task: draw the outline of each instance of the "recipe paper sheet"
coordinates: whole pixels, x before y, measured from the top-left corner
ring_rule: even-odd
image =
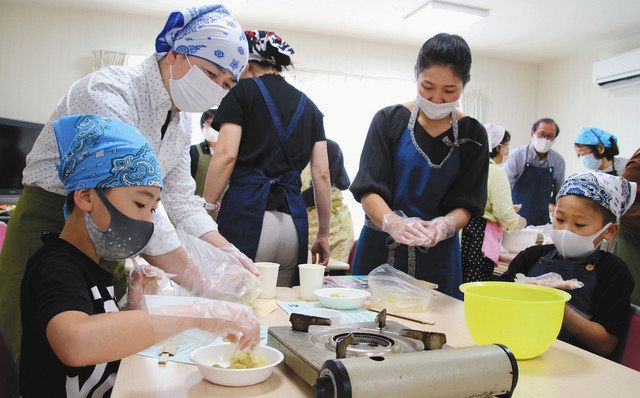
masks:
[[[342,315],[342,324],[348,324],[364,322],[370,322],[374,321],[377,314],[364,309],[356,309],[352,310],[338,310]],[[295,302],[277,301],[277,304],[289,315],[295,312],[299,312],[306,309],[317,308],[325,308],[318,302],[299,301]]]

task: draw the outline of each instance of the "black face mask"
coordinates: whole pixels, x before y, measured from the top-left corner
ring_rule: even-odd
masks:
[[[109,202],[101,188],[96,188],[95,190],[98,196],[108,211],[110,218],[110,222],[105,231],[101,230],[95,223],[88,213],[84,213],[85,222],[89,236],[94,246],[97,255],[108,260],[122,260],[133,256],[140,252],[147,244],[153,235],[154,225],[152,222],[136,220],[126,216],[119,211]]]

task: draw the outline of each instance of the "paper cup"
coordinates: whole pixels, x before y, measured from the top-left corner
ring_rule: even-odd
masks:
[[[280,265],[276,263],[266,262],[256,262],[255,264],[258,270],[261,274],[260,279],[262,291],[258,298],[269,299],[273,299],[275,296],[275,292],[276,288],[279,269]]]
[[[301,299],[308,301],[317,301],[318,299],[314,292],[322,287],[324,274],[326,267],[321,265],[311,264],[300,264],[299,266],[300,286],[300,293]]]

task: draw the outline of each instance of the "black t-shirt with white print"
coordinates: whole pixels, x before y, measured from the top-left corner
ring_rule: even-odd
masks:
[[[108,312],[117,312],[118,308],[113,297],[113,275],[103,270],[94,262],[74,246],[54,234],[45,234],[42,238],[44,245],[29,260],[22,284],[21,293],[21,311],[23,331],[20,370],[20,392],[22,397],[109,397],[111,392],[119,365],[119,361],[81,367],[70,367],[61,362],[54,353],[46,337],[46,327],[50,320],[58,314],[67,311],[80,311],[90,315]]]

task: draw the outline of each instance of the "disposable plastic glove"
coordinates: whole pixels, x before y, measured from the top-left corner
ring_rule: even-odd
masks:
[[[220,335],[232,342],[237,342],[240,349],[252,349],[260,342],[260,326],[253,313],[252,309],[248,306],[222,301],[201,299],[186,305],[178,301],[174,304],[166,304],[161,306],[147,307],[147,311],[152,315],[185,317],[183,318],[194,318],[196,327]]]
[[[524,217],[520,216],[518,216],[519,218],[518,223],[515,228],[516,230],[520,230],[525,228],[527,223],[526,219]]]
[[[426,235],[427,230],[426,226],[428,222],[416,217],[408,217],[400,211],[394,212],[383,214],[383,221],[382,230],[390,235],[397,243],[404,244],[411,246],[421,246],[426,245],[429,241]]]
[[[253,261],[244,254],[232,244],[218,248],[220,249],[237,259],[244,268],[256,276],[258,277],[262,274],[258,270]]]
[[[432,247],[436,245],[440,242],[451,237],[455,235],[456,229],[456,225],[455,220],[451,217],[447,215],[447,216],[438,217],[428,222],[426,227],[427,231],[425,234],[427,239],[427,241],[424,246],[428,247]]]

